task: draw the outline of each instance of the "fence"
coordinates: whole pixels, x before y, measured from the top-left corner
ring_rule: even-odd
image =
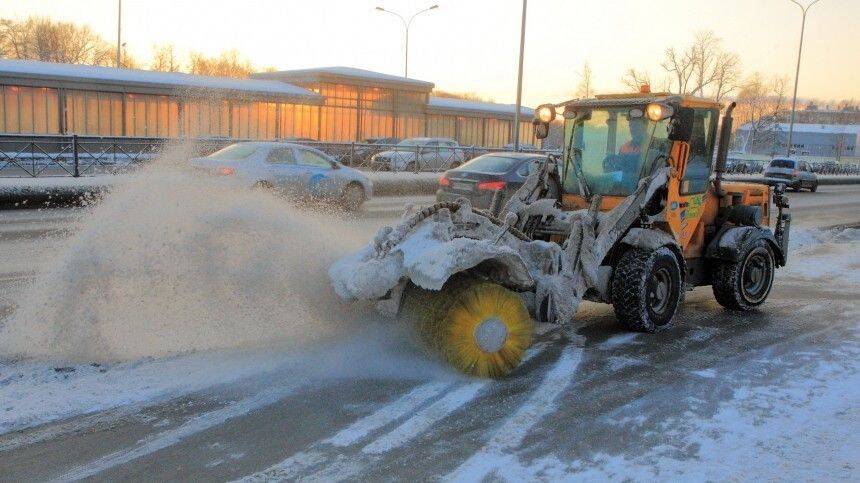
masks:
[[[118,174],[135,169],[158,157],[163,150],[172,143],[188,142],[179,139],[117,137],[0,135],[0,177],[86,176],[108,174]],[[513,149],[488,148],[472,146],[442,146],[411,144],[346,143],[320,142],[307,139],[296,140],[289,139],[284,141],[316,148],[343,164],[369,171],[421,171],[438,172],[457,166],[477,156],[493,152],[509,151]],[[223,138],[192,139],[190,152],[191,156],[204,156],[239,140]],[[520,151],[541,154],[552,152],[534,149]]]

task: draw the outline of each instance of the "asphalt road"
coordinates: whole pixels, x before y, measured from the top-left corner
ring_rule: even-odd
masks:
[[[859,304],[860,240],[843,226],[860,226],[860,186],[826,186],[817,193],[790,194],[798,237],[815,228],[839,226],[834,235],[796,249],[789,267],[779,271],[770,300],[761,310],[744,314],[728,313],[715,302],[708,286],[688,293],[674,327],[657,335],[626,333],[618,326],[609,307],[585,303],[572,327],[544,326],[524,365],[503,381],[465,380],[430,361],[414,347],[408,335],[385,325],[355,326],[355,340],[334,339],[317,345],[297,363],[287,363],[260,374],[160,401],[76,416],[0,436],[0,480],[325,480],[451,479],[456,480],[612,479],[659,480],[683,478],[691,480],[854,480],[860,479],[860,309]],[[40,263],[74,227],[81,210],[0,211],[0,284],[4,314],[13,313],[18,288],[41,269]],[[372,202],[358,215],[338,219],[369,236],[382,224],[393,221],[407,199],[383,199]],[[0,388],[16,375],[12,364],[0,376]],[[351,353],[355,345],[371,349]]]

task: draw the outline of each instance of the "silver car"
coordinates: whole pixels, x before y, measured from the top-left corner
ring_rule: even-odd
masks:
[[[460,166],[465,161],[464,151],[456,141],[446,138],[434,138],[420,137],[406,139],[396,144],[393,148],[376,154],[371,157],[371,167],[381,170],[394,171],[439,171]]]
[[[764,181],[766,184],[773,185],[783,184],[788,188],[798,191],[802,189],[808,189],[813,192],[817,190],[819,182],[816,174],[812,172],[808,164],[804,161],[787,158],[774,158],[764,172]]]
[[[294,196],[333,200],[339,202],[347,209],[354,210],[372,196],[372,182],[360,171],[344,166],[321,151],[309,147],[291,143],[277,142],[243,142],[230,145],[205,157],[191,159],[190,165],[214,174],[240,177],[250,186],[269,188]]]

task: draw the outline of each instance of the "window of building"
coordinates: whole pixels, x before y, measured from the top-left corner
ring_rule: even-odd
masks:
[[[54,89],[37,87],[15,86],[0,86],[0,132],[14,133],[56,134],[60,132],[58,101],[58,91]]]

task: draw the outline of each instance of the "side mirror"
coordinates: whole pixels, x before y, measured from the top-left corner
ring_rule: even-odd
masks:
[[[694,115],[694,110],[691,108],[687,108],[681,107],[672,117],[669,127],[668,139],[671,141],[677,141],[690,142],[692,135]]]
[[[331,162],[331,168],[335,170],[340,169],[341,167],[339,163],[335,162]]]
[[[534,134],[537,139],[544,139],[548,137],[549,131],[549,124],[540,121],[536,119],[533,122]]]

